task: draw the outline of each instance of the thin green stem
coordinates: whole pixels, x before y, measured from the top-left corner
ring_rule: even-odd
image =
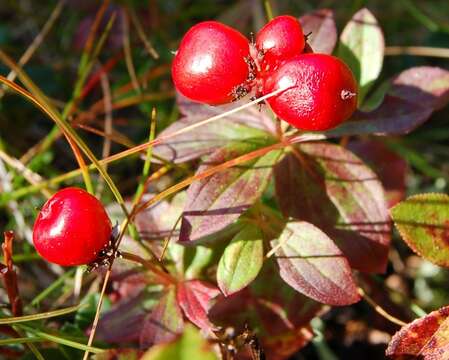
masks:
[[[147,148],[146,157],[144,164],[141,178],[138,185],[136,192],[134,196],[133,205],[136,205],[140,200],[143,193],[145,189],[145,184],[149,176],[152,158],[153,146]],[[148,142],[152,142],[155,138],[156,126],[156,111],[154,107],[151,115],[150,128],[150,133],[148,138]]]
[[[266,13],[268,21],[271,21],[274,17],[270,0],[264,0],[264,6]]]
[[[132,206],[135,207],[140,201],[145,189],[145,184],[149,176],[150,169],[152,158],[153,146],[148,147],[141,177],[136,191],[134,197]],[[148,142],[152,142],[155,138],[156,124],[156,110],[157,109],[153,108],[150,121],[150,130],[148,140]],[[129,229],[131,236],[135,239],[139,241],[140,237],[136,228],[133,224],[130,224]]]

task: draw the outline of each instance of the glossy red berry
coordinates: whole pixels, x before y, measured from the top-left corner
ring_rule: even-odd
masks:
[[[194,26],[184,35],[172,64],[172,77],[177,90],[185,96],[194,101],[215,105],[229,102],[247,94],[250,88],[249,83],[255,75],[250,72],[252,59],[249,55],[249,42],[241,33],[221,23],[213,21],[205,21]]]
[[[275,18],[265,25],[258,33],[256,37],[256,47],[258,50],[261,57],[263,58],[261,66],[263,71],[271,71],[275,66],[281,62],[289,59],[294,56],[301,54],[305,46],[305,39],[302,27],[299,21],[294,16],[283,15]]]
[[[357,105],[357,86],[356,81],[351,71],[345,63],[333,56],[322,54],[303,54],[286,61],[264,79],[263,91],[264,95],[282,88],[287,89],[279,95],[272,97],[267,100],[270,106],[277,116],[299,129],[321,131],[333,128],[349,118],[355,110]]]
[[[100,251],[107,246],[111,238],[112,227],[106,211],[100,202],[94,196],[79,188],[66,188],[53,195],[43,206],[35,222],[33,232],[33,241],[36,249],[41,256],[50,262],[65,266],[88,264],[96,260]]]

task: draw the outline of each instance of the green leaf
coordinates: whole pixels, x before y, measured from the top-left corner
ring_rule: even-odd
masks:
[[[449,196],[445,194],[430,193],[412,196],[400,203],[391,209],[391,215],[394,222],[403,239],[410,247],[414,251],[431,262],[441,266],[449,267]]]
[[[187,325],[181,337],[177,339],[177,341],[167,344],[159,345],[155,346],[143,355],[142,360],[219,360],[209,345],[201,336],[198,330],[191,325]]]
[[[166,140],[162,143],[154,147],[154,154],[169,161],[177,163],[181,163],[195,159],[211,153],[217,149],[230,144],[251,141],[254,139],[270,139],[275,131],[271,117],[267,111],[259,111],[256,106],[244,110],[213,122],[207,123],[197,128],[191,132],[187,132]],[[211,106],[193,102],[182,96],[178,95],[177,99],[178,105],[183,117],[168,127],[157,136],[162,138],[170,134],[192,126],[203,120],[223,113],[241,105],[241,102],[233,103],[221,106]]]
[[[213,258],[213,251],[211,248],[199,245],[198,246],[185,248],[184,257],[185,268],[185,272],[184,277],[187,279],[194,279],[199,277],[204,269],[209,265]]]
[[[248,224],[238,233],[235,236],[225,250],[219,262],[217,273],[217,282],[222,292],[226,295],[232,294],[244,288],[256,278],[263,264],[263,234],[260,228],[252,224]]]
[[[373,14],[368,9],[364,8],[356,13],[344,29],[340,37],[340,44],[338,50],[338,56],[342,58],[351,68],[358,81],[359,87],[359,94],[358,98],[359,104],[361,104],[371,86],[378,77],[382,68],[385,44],[383,35],[379,25]]]

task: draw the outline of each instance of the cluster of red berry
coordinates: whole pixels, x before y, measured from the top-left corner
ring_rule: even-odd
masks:
[[[346,64],[336,57],[324,54],[315,54],[306,41],[300,22],[292,16],[279,16],[268,23],[257,33],[255,41],[250,41],[237,30],[215,21],[205,21],[194,26],[184,35],[172,64],[172,75],[174,83],[179,92],[194,101],[214,105],[221,104],[237,100],[250,93],[258,97],[276,92],[274,96],[268,98],[267,102],[278,117],[300,129],[320,131],[332,128],[349,118],[357,107],[357,83],[351,71]]]

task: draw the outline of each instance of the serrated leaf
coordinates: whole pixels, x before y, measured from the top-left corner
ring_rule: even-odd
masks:
[[[226,248],[219,262],[217,272],[217,282],[222,292],[226,295],[232,294],[244,288],[255,279],[262,267],[263,261],[263,233],[260,228],[253,224],[248,224],[238,232]]]
[[[241,165],[225,170],[214,175],[193,183],[188,189],[187,193],[188,197],[182,218],[179,242],[194,241],[219,231],[231,224],[257,200],[263,193],[272,173],[272,167],[282,152],[275,150],[257,159],[251,160]],[[203,172],[209,168],[220,164],[226,161],[237,157],[263,146],[260,142],[247,142],[220,149],[215,152],[198,168],[197,173]]]
[[[383,188],[375,173],[357,157],[348,150],[338,145],[327,143],[308,143],[297,146],[302,163],[292,154],[288,154],[275,167],[275,176],[276,194],[278,198],[280,207],[285,216],[306,221],[315,224],[333,239],[346,257],[353,268],[368,272],[381,272],[385,270],[391,236],[389,216]]]
[[[335,47],[337,40],[337,31],[333,11],[330,9],[320,9],[302,16],[299,20],[303,28],[304,34],[310,34],[307,38],[307,42],[311,47],[315,53],[331,54]]]
[[[326,234],[312,224],[305,222],[292,222],[286,226],[279,239],[272,241],[272,247],[276,249],[276,259],[280,269],[280,277],[296,290],[317,301],[332,305],[347,305],[357,302],[360,298],[355,284],[352,278],[351,270],[348,262],[340,250]]]
[[[406,186],[406,177],[408,170],[407,162],[401,157],[390,149],[382,142],[378,140],[356,140],[350,142],[348,145],[348,149],[352,151],[370,166],[372,169],[378,176],[385,190],[388,206],[390,208],[405,198]]]
[[[351,68],[358,82],[359,86],[358,100],[360,105],[368,91],[378,77],[382,68],[385,44],[384,38],[380,27],[374,15],[367,9],[363,8],[356,13],[345,27],[340,37],[340,42],[338,50],[338,54]]]
[[[267,359],[287,359],[308,343],[314,335],[308,323],[323,309],[322,305],[299,293],[289,286],[280,278],[272,258],[265,261],[260,275],[247,287],[241,291],[227,297],[221,296],[217,299],[216,303],[210,311],[209,316],[214,323],[224,328],[231,326],[236,329],[237,334],[244,330],[247,324],[261,342]]]
[[[142,330],[140,336],[140,346],[144,349],[156,344],[165,343],[173,340],[182,332],[184,325],[182,314],[176,298],[176,291],[174,287],[170,287],[165,290],[165,293],[144,320]]]
[[[153,153],[171,162],[180,163],[195,159],[211,153],[217,149],[235,142],[243,142],[258,138],[271,138],[274,131],[272,119],[267,115],[266,110],[262,111],[258,110],[257,106],[253,106],[224,118],[205,124],[193,130],[166,140],[161,144],[154,147]],[[222,106],[211,106],[192,102],[179,94],[178,99],[178,105],[184,116],[159,134],[159,138],[175,132],[204,120],[223,113],[243,104],[242,102],[234,103]]]
[[[391,216],[404,241],[417,253],[426,259],[438,265],[442,266],[449,267],[449,195],[445,194],[431,193],[416,195],[408,198],[391,209]]]
[[[328,131],[326,134],[331,137],[335,136],[354,135],[373,134],[382,136],[407,134],[428,120],[433,112],[445,106],[449,103],[449,71],[436,67],[413,67],[401,73],[392,80],[391,84],[382,104],[377,108],[370,112],[357,112],[353,115],[352,120],[347,122],[333,130]]]
[[[186,317],[193,323],[202,329],[211,329],[213,326],[207,317],[207,313],[211,305],[211,300],[220,294],[220,292],[217,287],[200,280],[190,280],[190,281],[179,282],[177,293],[177,300]]]
[[[440,360],[447,359],[447,355],[449,350],[449,307],[444,307],[412,322],[404,326],[395,334],[390,342],[385,354],[393,359],[416,358],[424,360]]]
[[[218,360],[218,358],[206,340],[202,338],[198,330],[191,325],[187,325],[182,335],[177,340],[170,343],[156,346],[153,347],[143,355],[142,360]]]

